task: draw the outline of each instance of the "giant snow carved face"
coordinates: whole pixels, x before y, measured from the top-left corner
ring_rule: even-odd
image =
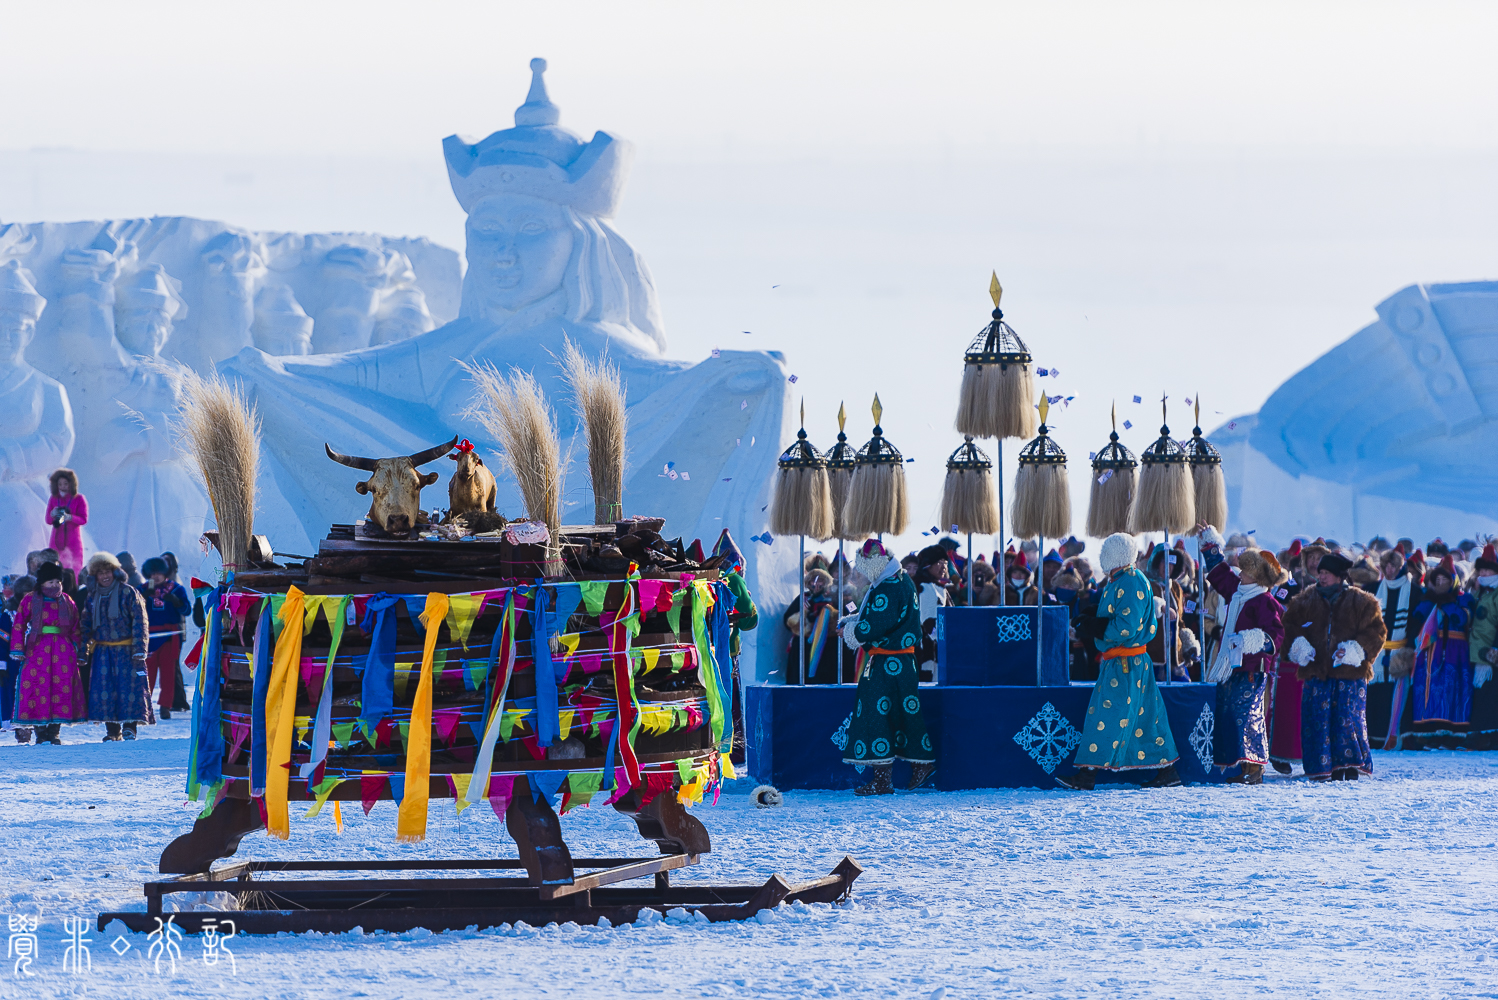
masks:
[[[496,321],[555,292],[561,285],[573,248],[574,234],[565,210],[552,203],[520,195],[501,195],[484,199],[474,207],[467,220],[467,247],[468,269],[464,282],[472,283],[473,300],[481,305],[488,318]]]

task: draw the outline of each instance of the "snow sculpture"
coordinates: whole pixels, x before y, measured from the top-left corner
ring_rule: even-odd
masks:
[[[263,287],[256,297],[254,322],[252,329],[256,348],[272,355],[302,356],[311,353],[312,333],[314,322],[305,312],[291,289],[283,284]]]
[[[0,507],[6,527],[0,534],[0,566],[7,572],[24,572],[26,552],[46,546],[50,534],[43,520],[49,491],[46,478],[52,470],[68,463],[74,443],[74,426],[68,395],[62,385],[28,365],[24,354],[36,335],[38,322],[48,302],[36,290],[31,273],[13,259],[0,266]]]
[[[337,355],[280,358],[247,349],[219,367],[246,384],[265,423],[261,502],[257,524],[282,551],[309,552],[331,522],[349,522],[362,513],[350,501],[354,472],[343,473],[322,459],[324,441],[343,453],[371,455],[411,453],[455,434],[473,439],[482,451],[497,451],[465,414],[473,400],[472,386],[456,358],[531,369],[554,404],[564,439],[578,431],[555,363],[567,337],[591,355],[606,354],[622,369],[629,409],[629,458],[625,510],[666,517],[671,530],[710,544],[724,526],[731,529],[750,560],[751,584],[766,608],[789,596],[775,591],[782,576],[793,580],[794,551],[784,545],[753,545],[789,409],[784,365],[778,354],[732,351],[696,365],[664,358],[665,339],[652,281],[644,262],[609,222],[620,200],[630,156],[629,143],[601,131],[588,141],[559,126],[560,111],[546,96],[543,60],[534,60],[530,93],[515,115],[515,126],[471,144],[455,136],[443,141],[453,191],[467,214],[467,264],[458,319],[416,337]],[[583,476],[574,475],[562,516],[582,519],[593,505]],[[520,508],[513,478],[499,480],[499,509]],[[768,558],[785,563],[770,573],[754,573]],[[579,435],[571,455],[582,464],[585,445]],[[660,475],[667,462],[676,462],[676,478]],[[764,628],[762,641],[773,646],[776,631]]]
[[[1498,532],[1492,498],[1498,490],[1498,473],[1488,458],[1498,447],[1498,379],[1491,374],[1498,365],[1498,281],[1407,286],[1377,306],[1378,319],[1276,388],[1258,414],[1237,417],[1209,436],[1223,453],[1234,528],[1257,529],[1259,539],[1285,545],[1293,535],[1325,535],[1343,542],[1366,541],[1374,534],[1456,538]]]

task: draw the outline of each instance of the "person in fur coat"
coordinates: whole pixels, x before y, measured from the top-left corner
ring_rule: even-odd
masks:
[[[1316,581],[1290,601],[1284,616],[1288,656],[1298,667],[1297,674],[1303,685],[1301,709],[1301,746],[1304,773],[1314,780],[1356,780],[1359,774],[1372,775],[1372,760],[1366,724],[1367,683],[1372,675],[1372,658],[1382,649],[1387,633],[1380,604],[1374,595],[1347,585],[1346,574],[1352,563],[1345,557],[1329,551],[1316,562]]]
[[[1271,594],[1289,578],[1271,552],[1247,548],[1238,555],[1236,571],[1223,560],[1221,534],[1203,521],[1198,526],[1208,584],[1227,601],[1223,627],[1223,641],[1219,643],[1206,677],[1218,684],[1213,762],[1223,769],[1240,766],[1242,775],[1229,781],[1260,785],[1269,757],[1265,698],[1284,637],[1283,607]]]

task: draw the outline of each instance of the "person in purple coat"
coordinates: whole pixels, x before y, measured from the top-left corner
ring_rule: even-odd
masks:
[[[1241,776],[1229,781],[1260,785],[1265,767],[1269,762],[1266,720],[1266,696],[1284,634],[1283,607],[1271,593],[1289,577],[1271,552],[1248,548],[1237,554],[1237,570],[1225,561],[1222,551],[1222,535],[1208,525],[1200,524],[1202,552],[1209,585],[1226,600],[1221,640],[1206,678],[1218,683],[1213,763],[1224,769],[1241,766]]]

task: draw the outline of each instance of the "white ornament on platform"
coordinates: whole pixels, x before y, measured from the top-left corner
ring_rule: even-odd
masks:
[[[1051,774],[1077,747],[1081,739],[1080,731],[1067,720],[1048,700],[1036,714],[1013,738],[1047,774]]]
[[[1210,707],[1204,704],[1189,737],[1189,741],[1204,771],[1210,771],[1213,761],[1213,744],[1215,729],[1215,716]]]

